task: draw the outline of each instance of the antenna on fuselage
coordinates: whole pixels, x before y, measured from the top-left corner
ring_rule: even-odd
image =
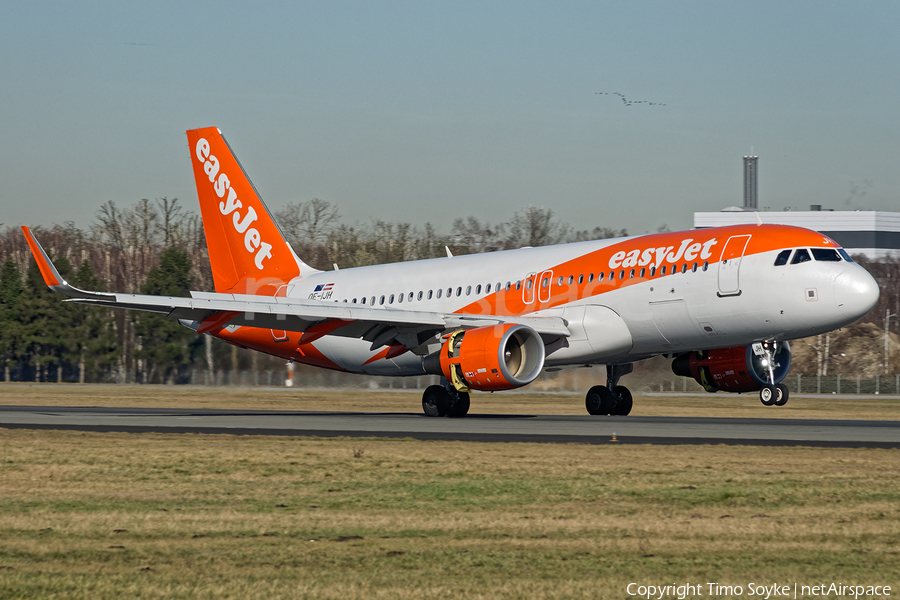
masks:
[[[759,214],[757,213],[759,212],[754,212],[758,226],[761,226],[763,223]]]
[[[448,246],[445,246],[445,248],[447,255],[448,258],[453,258],[453,256]]]

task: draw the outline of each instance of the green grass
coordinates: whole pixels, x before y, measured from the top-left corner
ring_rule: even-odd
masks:
[[[690,446],[601,446],[475,443],[158,434],[135,434],[0,430],[0,598],[624,598],[628,582],[712,581],[745,586],[750,581],[834,581],[896,585],[900,571],[900,454],[892,450]]]

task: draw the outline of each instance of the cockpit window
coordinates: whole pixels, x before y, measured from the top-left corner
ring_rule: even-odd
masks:
[[[837,248],[838,253],[848,262],[854,262],[852,258],[850,256],[843,248],[839,248],[838,250]]]
[[[792,251],[793,250],[787,249],[789,250],[784,250],[778,254],[774,263],[774,266],[782,266],[787,264]]]
[[[832,248],[813,248],[811,249],[814,260],[819,261],[840,262],[841,259],[836,250]]]
[[[792,265],[801,263],[811,261],[811,258],[808,249],[802,248],[796,251],[793,258],[791,262]]]

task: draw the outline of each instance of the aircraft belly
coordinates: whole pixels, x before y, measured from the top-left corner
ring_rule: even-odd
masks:
[[[421,358],[410,352],[391,359],[380,359],[364,364],[384,348],[379,348],[374,352],[370,350],[370,342],[358,339],[335,336],[329,336],[313,342],[317,349],[328,358],[350,372],[362,374],[393,376],[420,375],[424,374]]]
[[[567,339],[567,346],[557,349],[546,357],[546,364],[550,366],[560,364],[598,362],[623,357],[631,350],[633,343],[631,332],[622,317],[609,307],[596,305],[579,305],[568,307],[562,311],[562,317],[568,321],[571,334]]]

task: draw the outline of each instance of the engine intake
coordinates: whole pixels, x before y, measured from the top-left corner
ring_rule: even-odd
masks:
[[[502,324],[466,330],[457,330],[450,334],[438,352],[425,358],[424,367],[427,372],[444,375],[460,392],[470,389],[493,391],[514,389],[531,383],[540,373],[543,367],[545,356],[544,344],[539,334],[529,327],[519,324]]]
[[[758,390],[769,381],[770,368],[776,384],[782,381],[787,375],[791,362],[791,352],[788,342],[775,342],[776,346],[771,366],[765,355],[758,354],[753,350],[753,346],[745,346],[703,351],[695,351],[678,356],[673,360],[672,369],[676,375],[693,378],[708,391],[745,392]],[[773,342],[764,342],[761,344],[770,344]]]

